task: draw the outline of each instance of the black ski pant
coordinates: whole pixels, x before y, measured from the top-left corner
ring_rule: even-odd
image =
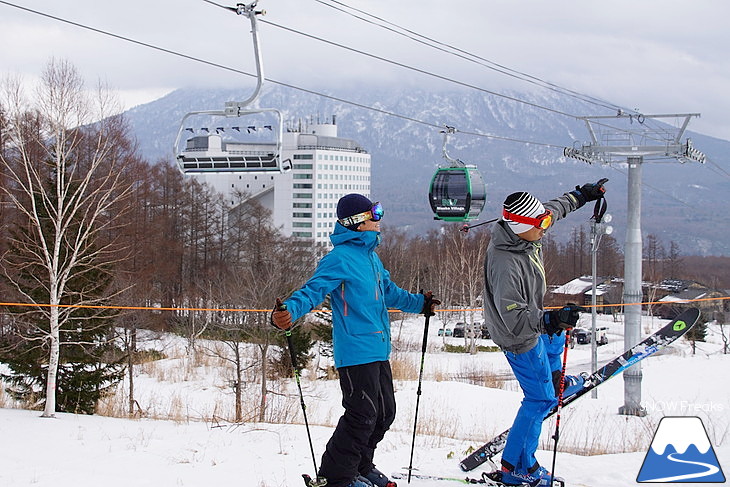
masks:
[[[344,487],[359,475],[367,474],[374,466],[373,461],[374,451],[395,418],[396,408],[391,369],[388,360],[339,368],[340,384],[343,396],[342,404],[345,410],[328,442],[322,458],[319,475],[328,479],[328,487]]]

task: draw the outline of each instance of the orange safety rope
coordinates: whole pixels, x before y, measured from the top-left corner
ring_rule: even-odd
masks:
[[[85,305],[63,304],[52,305],[47,303],[24,303],[0,302],[0,306],[17,307],[47,307],[70,308],[103,309],[134,310],[165,311],[207,311],[230,312],[270,312],[270,309],[215,308],[173,307],[137,306],[101,305]],[[729,300],[730,297],[703,298],[680,300],[668,302],[662,301],[656,301],[633,303],[621,303],[596,305],[595,308],[661,304],[685,304],[693,302],[698,302],[718,300]],[[453,308],[449,309],[437,309],[436,312],[450,312],[481,311],[483,308]],[[563,306],[549,306],[544,309],[559,309]],[[312,311],[320,311],[331,312],[331,310],[321,309],[316,309]],[[400,310],[394,309],[388,311],[394,313],[403,312]],[[583,307],[589,308],[594,307],[591,305],[583,305]]]

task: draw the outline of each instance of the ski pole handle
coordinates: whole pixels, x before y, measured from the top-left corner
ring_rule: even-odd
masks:
[[[276,303],[274,309],[271,314],[270,319],[271,324],[277,328],[282,329],[280,330],[288,331],[292,328],[291,315],[287,310],[287,306],[282,301],[280,298],[276,298]]]

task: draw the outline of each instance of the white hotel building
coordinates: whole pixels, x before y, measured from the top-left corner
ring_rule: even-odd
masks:
[[[369,197],[371,186],[371,157],[356,141],[337,137],[337,125],[333,124],[313,124],[295,132],[283,133],[282,161],[290,160],[292,170],[284,173],[272,172],[210,174],[196,175],[199,181],[206,182],[225,195],[231,195],[231,204],[236,204],[233,195],[239,191],[245,193],[272,211],[274,225],[280,228],[285,235],[312,241],[317,245],[331,248],[329,237],[337,220],[336,209],[338,199],[348,193],[359,193]]]

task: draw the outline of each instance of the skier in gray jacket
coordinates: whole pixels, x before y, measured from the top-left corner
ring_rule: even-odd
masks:
[[[579,306],[569,305],[558,311],[543,311],[543,300],[547,287],[540,240],[551,225],[584,205],[603,196],[605,178],[594,184],[589,183],[544,204],[527,192],[512,193],[504,201],[502,219],[494,226],[485,259],[485,284],[484,305],[485,321],[492,339],[503,351],[525,395],[510,432],[502,456],[502,481],[507,484],[549,485],[550,473],[536,461],[535,454],[544,417],[556,404],[557,377],[559,383],[561,367],[560,354],[565,343],[564,328],[572,327],[577,323]],[[583,386],[584,380],[581,376],[565,377],[565,396],[571,395]]]

